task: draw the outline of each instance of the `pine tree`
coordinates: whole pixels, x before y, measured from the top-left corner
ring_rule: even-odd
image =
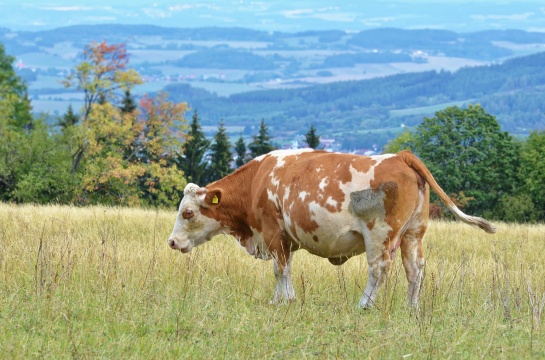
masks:
[[[218,131],[214,137],[214,142],[210,147],[211,151],[210,160],[210,166],[208,178],[209,183],[220,179],[229,174],[232,170],[229,163],[232,161],[232,155],[230,150],[231,146],[226,131],[223,120],[221,120],[218,127]]]
[[[200,124],[197,110],[195,110],[193,115],[188,134],[188,139],[183,147],[183,155],[178,159],[179,166],[184,172],[188,182],[192,182],[196,184],[203,185],[205,172],[207,171],[207,164],[204,160],[204,155],[210,145],[210,141],[205,137]]]
[[[76,125],[79,121],[79,116],[74,113],[71,103],[68,107],[67,111],[63,116],[63,117],[58,120],[57,125],[60,126],[63,131],[72,126]]]
[[[271,144],[269,135],[268,134],[268,129],[266,125],[264,120],[262,119],[258,135],[254,137],[253,141],[249,144],[249,148],[251,153],[251,157],[254,158],[264,154],[266,154],[275,149],[275,147]]]
[[[131,113],[137,109],[137,106],[134,100],[131,95],[130,90],[127,89],[124,94],[124,96],[122,100],[122,105],[123,106],[119,107],[122,113]]]
[[[247,162],[247,148],[243,138],[242,135],[241,135],[235,144],[235,148],[234,148],[236,156],[236,159],[235,163],[237,167],[237,168],[242,166],[243,165]]]
[[[316,134],[316,129],[311,123],[310,131],[305,134],[305,138],[309,148],[316,149],[320,144],[320,138],[321,137]]]

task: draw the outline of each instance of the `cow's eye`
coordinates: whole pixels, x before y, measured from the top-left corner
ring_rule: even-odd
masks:
[[[193,211],[188,209],[188,210],[183,211],[182,216],[185,219],[192,219],[190,218],[194,217],[194,213]]]

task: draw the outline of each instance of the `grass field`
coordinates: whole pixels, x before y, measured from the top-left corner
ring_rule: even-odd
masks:
[[[541,313],[545,299],[545,225],[530,226],[498,224],[498,234],[490,235],[461,223],[432,222],[426,238],[427,263],[420,306],[415,310],[405,305],[407,284],[398,254],[386,285],[380,292],[376,309],[360,310],[355,308],[366,282],[365,256],[353,258],[340,268],[302,251],[295,254],[293,275],[298,301],[276,307],[269,304],[274,288],[273,264],[248,257],[230,238],[217,238],[186,255],[170,250],[166,244],[176,216],[175,212],[93,207],[89,208],[0,205],[0,358],[18,359],[109,358],[153,359],[184,358],[428,358],[474,359],[479,358],[545,358],[545,322]]]

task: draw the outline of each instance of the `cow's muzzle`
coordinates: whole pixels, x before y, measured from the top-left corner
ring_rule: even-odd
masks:
[[[187,246],[183,246],[173,239],[169,239],[168,242],[169,246],[174,250],[178,250],[182,252],[183,253],[187,253],[191,251],[191,246],[189,243]]]

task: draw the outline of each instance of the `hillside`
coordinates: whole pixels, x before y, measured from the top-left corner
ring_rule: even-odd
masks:
[[[442,108],[455,104],[479,103],[490,113],[496,116],[504,129],[514,134],[527,134],[531,129],[545,129],[545,52],[524,57],[508,60],[501,64],[463,68],[456,72],[434,71],[396,75],[368,80],[339,82],[297,89],[283,90],[254,91],[223,97],[182,84],[169,85],[164,88],[174,100],[186,101],[199,111],[206,125],[211,125],[218,119],[223,118],[229,125],[251,126],[260,118],[266,119],[277,137],[291,137],[314,124],[323,136],[341,139],[344,149],[364,147],[370,148],[373,144],[382,145],[401,131],[404,126],[414,126],[421,122],[423,115],[430,115]]]
[[[80,25],[41,31],[14,31],[0,27],[0,43],[5,45],[7,53],[15,55],[18,74],[27,80],[35,111],[62,115],[70,103],[77,109],[81,102],[81,94],[63,89],[60,82],[77,63],[85,45],[95,40],[126,44],[131,56],[130,64],[143,76],[145,83],[133,91],[138,96],[166,89],[177,101],[188,101],[191,106],[199,109],[209,134],[213,133],[220,119],[224,118],[231,135],[252,136],[256,124],[263,118],[270,124],[272,134],[280,143],[291,142],[295,134],[304,133],[313,122],[322,136],[333,138],[346,149],[380,146],[406,126],[417,124],[423,116],[448,105],[479,101],[490,112],[497,116],[507,130],[522,134],[543,125],[540,67],[504,61],[545,50],[545,33],[516,30],[495,30],[465,33],[442,30],[405,30],[388,28],[349,32],[337,30],[292,32],[273,32],[234,27],[179,28],[148,25]],[[542,58],[528,58],[530,62],[539,62]]]

